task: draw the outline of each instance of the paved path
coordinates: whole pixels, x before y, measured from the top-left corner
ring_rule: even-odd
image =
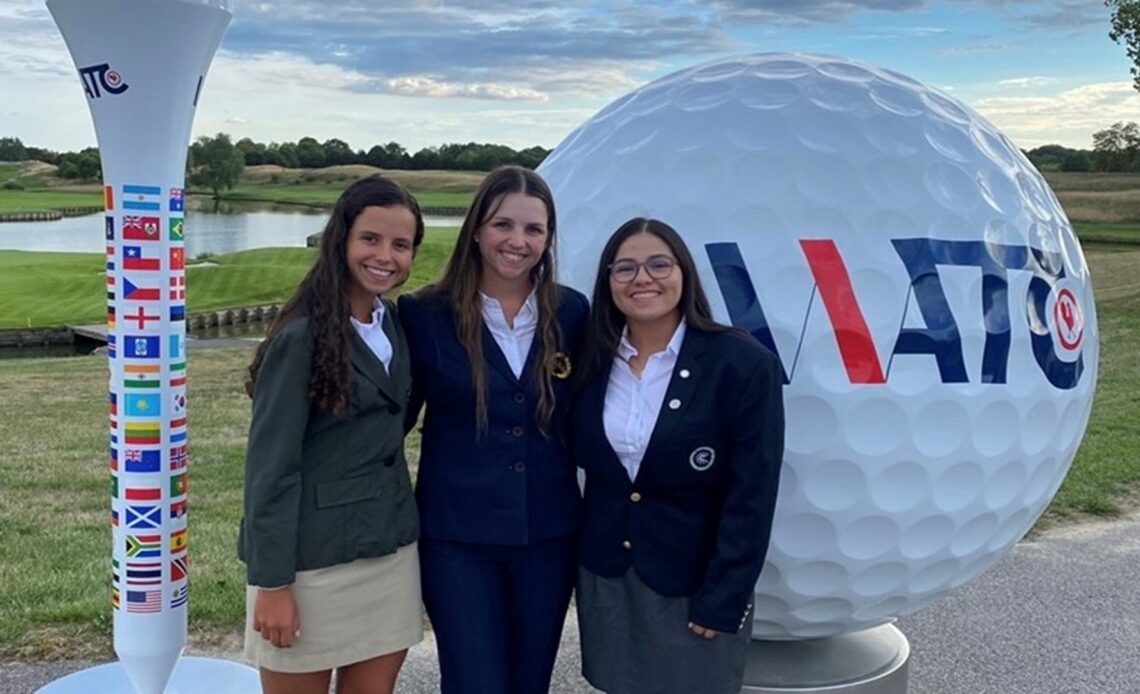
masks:
[[[1054,530],[1032,541],[1022,542],[991,570],[946,599],[898,623],[912,644],[910,694],[1140,694],[1140,519],[1140,514],[1123,520],[1082,524]],[[0,694],[27,694],[43,684],[91,663],[0,664]],[[400,678],[399,694],[429,694],[436,691],[437,673],[432,642],[428,640],[413,649]],[[594,692],[578,675],[577,627],[571,619],[566,628],[552,689],[555,694],[586,694]]]

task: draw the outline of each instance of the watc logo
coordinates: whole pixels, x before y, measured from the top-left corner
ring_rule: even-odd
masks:
[[[111,69],[108,63],[104,63],[80,68],[79,73],[87,96],[91,99],[101,98],[104,92],[113,95],[117,95],[126,91],[130,87],[119,73]]]

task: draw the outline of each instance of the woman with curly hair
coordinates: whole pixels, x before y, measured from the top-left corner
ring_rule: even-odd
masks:
[[[503,167],[490,172],[474,195],[442,281],[412,296],[401,296],[399,304],[411,351],[415,386],[411,424],[422,400],[426,406],[417,489],[423,535],[420,544],[424,601],[437,639],[443,692],[494,694],[547,692],[575,574],[574,543],[580,500],[575,470],[567,457],[563,429],[573,359],[585,327],[588,309],[584,295],[555,283],[555,209],[550,189],[536,173],[520,167]]]
[[[396,182],[373,175],[350,185],[338,200],[323,231],[317,261],[271,325],[250,366],[247,390],[253,399],[239,553],[247,568],[246,658],[259,667],[264,692],[327,692],[334,669],[339,693],[392,692],[408,648],[422,639],[418,555],[418,516],[405,460],[403,423],[411,384],[409,349],[391,304],[381,296],[405,282],[425,231],[417,200]]]

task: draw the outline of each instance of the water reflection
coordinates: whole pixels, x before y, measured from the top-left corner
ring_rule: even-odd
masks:
[[[193,203],[185,216],[185,243],[187,256],[192,258],[207,253],[222,254],[264,247],[304,247],[308,236],[321,230],[327,220],[328,210],[270,203],[236,203],[224,201],[217,205],[192,198]],[[0,249],[35,251],[103,253],[105,248],[102,213],[47,222],[0,223]],[[425,217],[425,225],[457,227],[462,222],[459,217]]]

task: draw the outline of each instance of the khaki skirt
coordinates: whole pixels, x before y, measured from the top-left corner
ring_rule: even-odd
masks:
[[[418,547],[414,543],[384,557],[363,559],[322,569],[298,572],[292,588],[298,607],[301,633],[291,648],[277,648],[254,630],[252,618],[257,591],[257,587],[247,586],[246,601],[245,658],[255,666],[282,673],[299,673],[323,671],[352,664],[405,649],[423,640],[423,628]]]

